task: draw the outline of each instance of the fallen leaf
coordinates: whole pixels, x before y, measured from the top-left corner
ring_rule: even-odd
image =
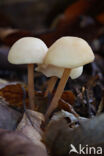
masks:
[[[11,131],[6,131],[1,129],[0,132],[0,155],[5,156],[47,156],[47,155],[42,148],[41,148],[37,145],[31,142],[31,140],[27,137],[19,132]]]
[[[3,97],[8,104],[8,105],[16,107],[21,107],[23,102],[23,96],[24,92],[23,94],[22,84],[15,82],[17,83],[8,83],[1,86],[0,87],[0,96]],[[27,98],[26,101],[27,103]]]
[[[72,91],[64,91],[61,97],[61,99],[62,99],[66,102],[72,105],[75,103],[75,98],[76,98]]]
[[[46,128],[44,139],[44,141],[49,149],[51,151],[52,155],[60,156],[69,155],[70,145],[71,144],[75,146],[77,150],[78,147],[79,149],[79,144],[83,145],[82,146],[82,147],[88,145],[90,148],[90,146],[97,147],[99,146],[104,148],[104,129],[103,131],[104,123],[104,114],[102,114],[100,115],[88,120],[80,122],[80,124],[78,127],[70,128],[68,125],[67,121],[64,119],[62,119],[55,121],[50,122],[48,126]]]
[[[0,85],[0,95],[3,99],[4,98],[8,105],[14,107],[19,108],[23,108],[23,103],[24,101],[28,109],[29,104],[28,95],[28,89],[24,84],[16,82],[12,82],[14,83],[8,83]],[[45,113],[48,106],[48,98],[44,98],[43,95],[43,93],[41,92],[36,91],[34,92],[35,96],[36,110],[41,112],[44,113]],[[24,98],[23,99],[24,95],[25,94],[26,94],[26,97]],[[24,92],[25,90],[25,93]]]
[[[7,106],[6,102],[4,101],[2,100],[4,99],[0,99],[0,128],[10,130],[12,130],[16,129],[17,126],[22,117],[22,114],[19,112]]]
[[[50,123],[54,121],[60,120],[61,119],[65,119],[63,118],[67,119],[65,118],[70,119],[68,121],[70,122],[67,122],[71,124],[74,123],[78,123],[78,121],[84,121],[89,119],[82,117],[77,117],[73,114],[63,110],[62,110],[58,112],[53,115],[51,119]]]
[[[17,128],[17,131],[21,132],[23,134],[27,137],[32,141],[34,145],[36,145],[41,149],[43,150],[44,155],[47,155],[46,147],[45,146],[42,142],[42,138],[43,132],[41,128],[40,129],[41,124],[44,120],[44,118],[43,114],[40,113],[35,111],[27,110],[26,111],[24,114],[23,118],[19,124]]]

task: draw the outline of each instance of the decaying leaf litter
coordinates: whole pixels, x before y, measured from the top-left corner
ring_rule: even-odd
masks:
[[[98,48],[96,44],[96,40],[100,41],[103,34],[103,25],[99,11],[94,13],[91,17],[93,20],[92,24],[86,24],[89,19],[87,12],[86,14],[86,18],[83,17],[80,21],[79,16],[76,19],[76,14],[73,19],[67,18],[66,24],[68,21],[71,29],[66,32],[65,33],[66,27],[61,30],[56,34],[49,33],[37,35],[49,44],[61,36],[66,34],[71,35],[82,37],[90,43],[94,49],[95,54],[96,58],[93,63],[85,66],[82,76],[75,80],[69,79],[66,86],[65,90],[62,96],[59,101],[59,106],[52,115],[48,122],[44,126],[44,116],[53,96],[54,96],[55,90],[52,94],[48,94],[48,97],[44,97],[44,91],[47,85],[47,79],[43,74],[35,72],[36,89],[35,93],[36,97],[36,107],[35,111],[29,111],[28,90],[27,86],[24,79],[24,76],[26,81],[26,66],[16,66],[8,64],[7,59],[8,51],[8,47],[0,47],[0,62],[2,62],[4,58],[5,66],[3,66],[3,63],[0,63],[0,101],[1,106],[0,113],[0,122],[1,120],[0,129],[1,127],[0,134],[1,142],[0,149],[1,155],[16,155],[20,154],[29,155],[69,155],[69,147],[71,143],[77,148],[80,142],[84,147],[87,143],[90,146],[94,145],[95,147],[99,146],[103,146],[104,141],[103,132],[103,123],[104,117],[103,113],[104,109],[104,72],[103,68],[104,64],[103,58],[104,54],[102,43]],[[12,41],[12,43],[23,36],[28,36],[29,32],[33,36],[37,37],[34,32],[28,31],[28,35],[24,35],[20,29],[19,35],[17,31],[15,35],[8,35],[9,39],[4,37],[2,41],[2,45],[12,45],[7,41]],[[85,10],[83,12],[84,3],[83,5],[80,0],[78,4],[82,10],[78,13],[83,15]],[[72,22],[76,27],[75,31],[73,33]],[[91,6],[86,8],[91,12],[91,7],[94,8],[92,3]],[[90,26],[94,31],[88,34]],[[21,74],[21,78],[17,73],[18,70]],[[82,23],[82,27],[78,27],[80,22]],[[62,24],[59,18],[60,26]],[[85,19],[85,28],[83,25]],[[99,5],[103,5],[102,1]],[[95,4],[98,4],[97,0]],[[98,18],[98,21],[94,20]],[[70,6],[68,8],[70,11]],[[15,38],[16,34],[18,36]],[[6,147],[8,147],[6,151]]]

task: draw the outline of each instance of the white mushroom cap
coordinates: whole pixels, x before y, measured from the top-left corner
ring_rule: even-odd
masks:
[[[61,78],[64,71],[64,68],[62,68],[50,65],[44,66],[46,65],[38,65],[38,68],[37,66],[36,71],[38,71],[42,73],[47,77],[50,77],[55,76],[59,78]]]
[[[48,49],[44,42],[41,40],[37,38],[31,37],[25,37],[23,38],[22,38],[15,42],[11,48],[9,52],[8,59],[9,62],[13,64],[27,64],[36,63],[40,64],[43,63],[43,60],[48,50]]]
[[[83,66],[79,66],[81,67],[74,68],[71,70],[70,75],[71,79],[75,79],[79,77],[79,75],[80,77],[83,71]]]
[[[53,65],[58,67],[71,68],[75,68],[81,66],[82,66],[93,61],[94,59],[94,55],[92,51],[92,50],[86,41],[80,38],[76,37],[63,37],[59,39],[49,48],[49,49],[47,54],[44,60],[44,63],[47,64]]]
[[[59,78],[61,78],[63,74],[64,70],[64,68],[62,68],[50,65],[44,66],[46,65],[38,65],[38,68],[37,66],[36,71],[38,71],[44,74],[45,76],[50,77],[55,76]],[[69,75],[71,78],[72,79],[76,79],[77,78],[82,74],[83,70],[83,66],[82,66],[80,67],[79,67],[72,69]]]

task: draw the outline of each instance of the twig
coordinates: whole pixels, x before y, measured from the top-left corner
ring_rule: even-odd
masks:
[[[103,95],[101,100],[96,114],[97,114],[97,115],[101,113],[104,108],[104,92],[103,90]]]
[[[88,97],[88,90],[85,86],[85,95],[87,103],[88,109],[89,117],[92,117],[93,116],[90,105]]]

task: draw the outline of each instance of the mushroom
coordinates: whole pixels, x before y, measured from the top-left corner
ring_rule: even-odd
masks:
[[[25,37],[23,38],[22,38],[15,42],[11,48],[8,55],[8,61],[13,64],[27,64],[28,66],[28,87],[29,103],[30,109],[34,109],[35,104],[34,97],[35,99],[34,88],[34,63],[41,64],[43,63],[43,60],[46,54],[48,49],[44,42],[41,40],[37,38],[31,37]]]
[[[64,69],[60,68],[50,65],[45,66],[44,64],[42,65],[38,65],[38,68],[37,66],[36,71],[43,73],[46,77],[51,77],[48,82],[48,86],[45,92],[44,96],[46,97],[48,94],[48,93],[52,93],[53,90],[56,83],[59,77],[60,79],[61,75],[61,74],[63,70]]]
[[[45,97],[49,94],[47,93],[52,93],[53,90],[55,85],[58,78],[61,79],[62,76],[64,71],[64,68],[60,67],[52,66],[54,65],[50,65],[44,66],[46,65],[38,65],[38,68],[37,66],[36,71],[38,71],[42,73],[47,77],[51,77],[48,82],[48,86],[45,92]],[[82,74],[83,70],[83,66],[80,67],[72,69],[69,75],[71,78],[72,79],[76,79],[77,78]]]
[[[58,67],[64,68],[64,71],[58,86],[55,94],[52,100],[47,112],[46,113],[46,119],[48,119],[48,118],[53,111],[53,110],[57,108],[58,104],[58,102],[61,96],[65,86],[70,74],[71,70],[71,69],[79,67],[89,63],[93,61],[94,59],[94,55],[92,50],[86,41],[80,38],[76,37],[63,37],[59,39],[48,49],[48,51],[44,60],[44,64],[48,65],[52,65]]]
[[[79,75],[80,77],[83,71],[83,66],[79,66],[81,67],[74,68],[70,71],[70,75],[71,79],[75,79],[79,77]]]

